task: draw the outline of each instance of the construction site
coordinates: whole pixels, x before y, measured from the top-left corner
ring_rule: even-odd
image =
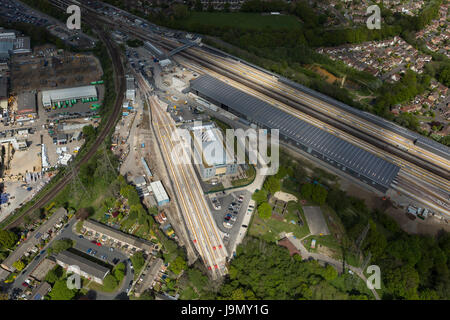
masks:
[[[83,143],[83,128],[88,125],[97,126],[99,119],[98,111],[101,107],[104,95],[104,87],[102,79],[103,72],[99,60],[92,54],[77,54],[58,49],[51,45],[44,45],[25,51],[9,54],[1,65],[0,80],[0,145],[0,221],[27,202],[44,187],[57,172],[59,167],[68,165],[77,154]],[[18,36],[14,32],[2,33],[13,40]]]

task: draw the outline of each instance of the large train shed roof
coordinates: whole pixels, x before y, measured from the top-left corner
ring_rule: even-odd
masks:
[[[392,181],[396,176],[400,168],[393,164],[346,141],[324,130],[314,126],[263,101],[209,75],[203,75],[191,81],[191,88],[241,114],[246,115],[249,120],[261,123],[270,128],[279,129],[280,134],[288,137],[310,148],[336,162],[385,187],[389,187]]]

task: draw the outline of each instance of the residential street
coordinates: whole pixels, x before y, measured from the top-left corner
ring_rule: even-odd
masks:
[[[95,292],[96,300],[126,299],[128,298],[126,290],[129,286],[130,281],[133,281],[134,275],[127,262],[128,257],[116,249],[111,252],[109,247],[103,246],[97,246],[84,238],[80,238],[75,232],[76,219],[72,217],[67,226],[63,228],[60,232],[43,250],[45,250],[49,248],[55,240],[60,240],[66,238],[73,240],[75,244],[74,248],[85,253],[89,247],[97,251],[96,257],[100,258],[102,255],[107,256],[106,261],[113,266],[112,260],[119,259],[119,262],[123,262],[126,266],[126,272],[124,280],[123,280],[120,288],[115,293]],[[24,282],[36,267],[47,255],[47,253],[42,254],[37,256],[16,279],[12,285],[8,290],[11,291],[24,288],[20,285]]]

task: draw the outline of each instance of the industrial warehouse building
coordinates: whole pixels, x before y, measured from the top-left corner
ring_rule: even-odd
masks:
[[[36,95],[34,92],[26,92],[18,95],[18,107],[16,115],[16,120],[30,120],[36,118],[37,114],[37,110]]]
[[[262,128],[269,129],[279,129],[280,138],[292,145],[333,166],[355,177],[382,192],[386,192],[390,187],[392,182],[399,172],[399,167],[387,161],[354,145],[273,106],[268,103],[235,88],[209,75],[203,75],[191,81],[191,91],[196,94]]]
[[[161,206],[169,202],[169,198],[161,182],[162,181],[156,181],[151,183],[150,182],[150,187],[152,190],[158,204],[158,206]]]
[[[135,99],[135,86],[134,77],[130,76],[127,76],[126,79],[126,99],[130,101],[134,101]]]
[[[92,85],[88,86],[85,86],[69,88],[50,90],[42,91],[42,103],[45,108],[50,108],[59,104],[65,103],[67,101],[89,99],[98,99],[98,95],[96,87]]]
[[[72,252],[64,251],[59,253],[56,257],[56,263],[62,267],[68,272],[72,272],[77,274],[83,277],[93,281],[99,284],[103,284],[103,280],[110,271],[110,269],[104,266],[92,261],[85,258]]]
[[[201,157],[201,163],[198,164],[200,174],[203,180],[207,180],[219,176],[234,174],[237,172],[238,164],[235,163],[233,155],[225,147],[222,134],[218,128],[213,123],[199,126],[193,126],[189,127],[192,133],[194,140],[194,144],[197,155]],[[229,159],[227,164],[227,158]]]

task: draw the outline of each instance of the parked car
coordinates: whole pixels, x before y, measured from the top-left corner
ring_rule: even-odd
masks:
[[[92,250],[91,248],[87,249],[86,253],[87,252],[89,254],[91,254]]]
[[[85,237],[83,235],[79,235],[79,238],[82,239]]]

